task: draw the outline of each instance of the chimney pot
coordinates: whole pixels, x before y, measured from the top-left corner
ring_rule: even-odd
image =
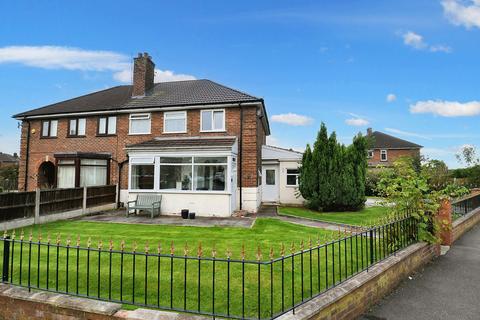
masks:
[[[367,131],[367,135],[371,135],[373,132],[372,128],[368,128]]]

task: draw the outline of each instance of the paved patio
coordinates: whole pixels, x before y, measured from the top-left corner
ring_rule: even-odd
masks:
[[[94,215],[86,216],[78,220],[85,221],[115,223],[135,224],[158,225],[190,226],[205,227],[212,227],[216,226],[227,227],[239,227],[248,228],[252,227],[255,219],[251,217],[244,217],[240,218],[234,217],[229,218],[209,217],[197,217],[194,219],[182,219],[180,215],[176,216],[164,215],[152,219],[147,214],[131,215],[126,217],[124,209],[101,212]]]

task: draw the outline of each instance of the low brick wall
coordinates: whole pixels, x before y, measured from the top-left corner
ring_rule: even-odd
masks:
[[[459,238],[466,232],[472,228],[475,225],[480,222],[480,208],[477,208],[471,212],[466,215],[459,218],[453,222],[452,227],[452,233],[453,241],[455,241]]]
[[[439,247],[423,243],[419,243],[408,247],[395,255],[373,266],[369,271],[365,271],[340,285],[328,291],[309,302],[297,308],[295,314],[291,312],[278,318],[284,320],[293,319],[329,319],[334,320],[355,319],[363,314],[397,286],[401,281],[439,255]]]

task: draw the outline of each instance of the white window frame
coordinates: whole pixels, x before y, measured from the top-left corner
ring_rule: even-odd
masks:
[[[205,109],[200,111],[200,132],[223,132],[227,129],[225,129],[226,125],[226,116],[225,109]],[[219,111],[223,112],[223,121],[222,128],[220,129],[213,129],[214,125],[214,113],[215,111]],[[210,130],[204,130],[203,127],[203,113],[206,112],[211,112],[212,129]]]
[[[368,150],[367,153],[367,157],[368,159],[372,159],[374,156],[374,150]]]
[[[380,152],[380,161],[385,162],[389,161],[388,160],[388,153],[386,149],[382,149]],[[382,157],[385,156],[385,158]]]
[[[298,187],[299,185],[299,168],[286,168],[285,175],[286,173],[286,178],[285,183],[286,187]],[[296,181],[294,185],[290,184],[288,184],[288,176],[295,176],[295,181]],[[289,175],[288,170],[297,170],[298,172],[294,174],[290,173]]]
[[[232,193],[231,186],[232,188],[232,159],[233,157],[231,153],[220,153],[216,154],[208,153],[193,153],[188,154],[182,153],[177,153],[173,154],[169,153],[161,154],[138,154],[130,156],[128,179],[128,190],[132,193],[149,193],[172,194],[176,193],[179,194],[183,193],[190,194],[222,194],[231,195]],[[192,157],[192,181],[190,190],[182,190],[160,189],[160,165],[161,167],[160,158],[164,157]],[[195,166],[206,166],[209,165],[226,165],[225,178],[225,190],[195,190],[196,188],[194,177]],[[132,189],[131,176],[132,166],[136,164],[154,164],[154,189]],[[194,164],[194,157],[227,157],[227,163],[209,164]]]
[[[164,112],[163,117],[163,133],[186,133],[187,131],[187,111],[171,111],[169,112]],[[167,115],[180,114],[180,113],[183,114],[183,118],[177,117],[169,118],[172,119],[176,120],[180,119],[184,119],[185,121],[184,130],[180,131],[166,131],[166,127]]]
[[[131,113],[129,117],[129,135],[146,135],[151,134],[151,114],[149,113]],[[133,120],[146,120],[148,119],[150,121],[149,128],[148,132],[134,133],[131,132],[132,126],[132,118],[137,118]]]

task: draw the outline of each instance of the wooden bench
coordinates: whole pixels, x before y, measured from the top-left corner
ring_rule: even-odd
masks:
[[[136,200],[130,201],[127,202],[127,210],[126,212],[127,218],[131,210],[134,210],[135,215],[138,211],[136,210],[150,211],[152,220],[156,212],[160,216],[160,211],[161,205],[162,195],[150,194],[138,194]]]

